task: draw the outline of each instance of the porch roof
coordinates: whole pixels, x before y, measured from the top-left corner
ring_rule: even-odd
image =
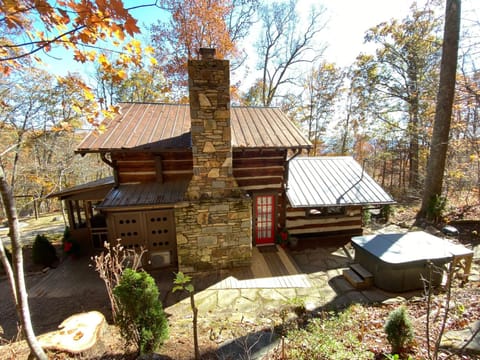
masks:
[[[145,207],[162,205],[167,204],[173,204],[184,200],[184,195],[187,189],[189,181],[175,181],[177,182],[159,183],[123,184],[116,188],[112,188],[98,208],[105,209],[135,207]]]
[[[107,192],[113,186],[114,182],[113,176],[110,176],[93,181],[71,187],[48,195],[47,198],[51,198],[56,197],[63,199],[68,198],[78,199],[85,198],[89,198],[90,194],[97,196],[95,199],[99,197],[97,194],[103,191]],[[91,201],[95,198],[90,198]]]
[[[291,206],[295,208],[305,207],[345,206],[352,205],[375,205],[395,203],[394,199],[377,184],[352,157],[335,157],[298,157],[290,161],[289,166],[287,196]]]
[[[120,103],[120,113],[112,119],[106,119],[102,124],[103,131],[93,131],[81,142],[76,152],[80,153],[99,152],[106,152],[123,149],[134,150],[182,150],[191,148],[191,129],[190,108],[188,104],[138,103]],[[231,135],[233,148],[287,148],[291,149],[310,148],[311,144],[302,134],[299,128],[278,108],[248,107],[231,107]]]

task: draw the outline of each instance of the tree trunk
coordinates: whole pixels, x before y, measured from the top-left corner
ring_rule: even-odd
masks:
[[[425,182],[421,208],[417,216],[417,222],[423,219],[428,219],[431,215],[428,210],[432,202],[436,197],[441,195],[448,145],[456,78],[460,26],[461,4],[461,0],[447,0],[445,16],[444,39],[443,44],[439,88],[437,96],[435,119]]]
[[[9,235],[11,239],[12,247],[13,279],[14,281],[13,288],[16,295],[16,305],[22,328],[29,346],[33,354],[37,359],[44,360],[48,359],[45,353],[39,344],[35,336],[32,325],[24,276],[23,263],[23,255],[17,213],[13,196],[11,189],[6,180],[3,173],[0,170],[0,190],[1,196],[6,213],[9,225]]]
[[[14,285],[15,283],[14,277],[13,270],[9,261],[6,255],[4,245],[2,240],[0,240],[0,259],[3,265],[8,278],[9,282],[11,286],[12,292],[14,299],[16,305],[18,303]]]
[[[408,185],[410,189],[415,190],[419,190],[419,130],[418,101],[418,97],[415,95],[411,101],[410,108],[409,135],[410,139],[409,150],[409,168]]]

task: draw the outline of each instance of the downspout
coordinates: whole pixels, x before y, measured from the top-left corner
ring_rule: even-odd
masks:
[[[285,169],[284,180],[285,178],[284,187],[284,192],[282,195],[283,199],[284,197],[283,204],[283,211],[282,224],[281,224],[283,228],[286,228],[287,224],[287,197],[286,193],[288,189],[289,177],[289,167],[290,161],[302,153],[302,148],[297,148],[292,156],[285,161]]]
[[[114,187],[117,188],[118,188],[119,184],[118,176],[118,172],[116,170],[114,166],[114,162],[106,157],[107,153],[103,152],[101,152],[100,155],[102,161],[106,164],[112,168],[114,177]],[[110,155],[111,157],[111,153],[109,153]]]
[[[288,188],[289,172],[289,162],[302,153],[302,148],[297,148],[299,149],[296,149],[294,154],[288,159],[286,159],[285,174],[284,179],[285,177],[285,190],[289,189]]]

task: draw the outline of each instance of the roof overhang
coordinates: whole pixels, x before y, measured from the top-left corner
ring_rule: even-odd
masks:
[[[47,198],[52,198],[57,197],[61,199],[65,199],[69,198],[79,200],[84,199],[91,200],[102,199],[108,192],[114,184],[114,177],[107,177],[98,180],[89,182],[79,185],[68,188],[48,195]]]

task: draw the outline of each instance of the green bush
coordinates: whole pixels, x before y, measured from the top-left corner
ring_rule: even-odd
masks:
[[[439,222],[441,219],[445,210],[447,205],[447,201],[446,197],[445,197],[437,195],[435,197],[431,198],[428,204],[427,209],[427,219],[431,220],[435,222]]]
[[[390,313],[385,325],[384,329],[386,333],[388,342],[389,342],[392,348],[392,353],[396,353],[401,354],[412,343],[414,336],[414,330],[410,320],[407,313],[405,306],[401,306]]]
[[[52,266],[52,264],[58,260],[55,248],[50,242],[46,236],[38,234],[35,239],[33,244],[32,251],[32,259],[35,264],[39,264],[45,266]]]
[[[366,226],[370,224],[372,220],[372,216],[370,211],[368,209],[364,209],[362,212],[362,222],[364,226]]]
[[[380,213],[381,217],[385,222],[389,222],[390,218],[394,215],[394,209],[392,205],[391,205],[388,204],[381,207],[381,211]]]
[[[168,323],[161,303],[159,299],[159,292],[154,280],[150,275],[143,271],[137,271],[127,268],[123,273],[119,283],[113,290],[118,307],[118,313],[115,320],[120,329],[122,335],[129,344],[133,344],[137,346],[140,354],[150,353],[156,351],[168,336]]]

